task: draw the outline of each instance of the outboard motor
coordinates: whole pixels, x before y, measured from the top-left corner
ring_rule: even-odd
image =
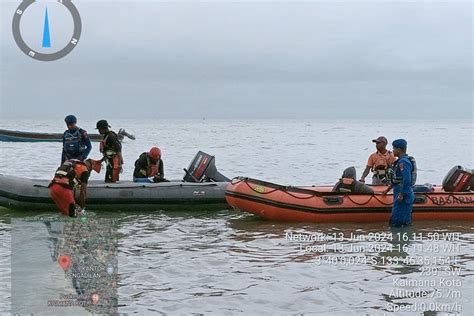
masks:
[[[135,136],[125,131],[125,129],[121,129],[123,128],[119,129],[118,133],[117,133],[119,140],[123,140],[125,136],[126,137],[130,139],[133,140],[137,139],[135,137]]]
[[[446,192],[464,192],[474,190],[474,171],[460,166],[454,166],[448,173],[444,179],[442,184],[443,188]]]
[[[188,168],[189,169],[184,169],[185,173],[186,173],[182,181],[189,182],[230,182],[230,179],[218,172],[215,166],[215,157],[205,153],[200,150],[196,155],[191,163]]]

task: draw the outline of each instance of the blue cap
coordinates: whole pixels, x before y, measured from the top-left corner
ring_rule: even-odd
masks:
[[[65,117],[65,120],[66,124],[76,124],[77,122],[77,118],[73,115],[69,115]]]
[[[392,142],[392,144],[393,148],[404,149],[406,149],[407,145],[407,141],[403,139],[397,139]]]

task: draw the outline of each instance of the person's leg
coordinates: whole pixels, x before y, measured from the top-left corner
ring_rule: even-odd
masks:
[[[390,220],[389,225],[393,227],[409,226],[412,222],[412,204],[405,201],[398,201],[396,198],[396,194],[394,199],[395,199],[392,210],[392,214]]]
[[[138,178],[134,177],[133,180],[133,182],[140,183],[152,183],[152,181],[148,178]]]
[[[372,185],[383,185],[383,181],[378,177],[377,176],[373,176],[372,179]]]
[[[402,221],[404,226],[405,225],[411,225],[412,223],[412,212],[413,202],[409,199],[411,198],[409,198],[405,199],[400,203],[401,207]]]
[[[119,175],[121,171],[121,156],[117,155],[112,159],[112,169],[111,182],[115,182],[119,181]]]
[[[59,210],[66,216],[70,216],[70,211],[72,206],[73,211],[75,207],[75,202],[72,190],[64,187],[58,184],[53,184],[49,189],[50,195]]]
[[[112,182],[112,167],[109,162],[106,167],[105,178],[105,182],[110,183],[108,182]]]

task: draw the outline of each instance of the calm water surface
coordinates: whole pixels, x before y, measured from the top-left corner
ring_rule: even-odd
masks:
[[[376,233],[392,233],[385,223],[361,224],[285,224],[262,220],[254,216],[232,211],[171,212],[161,211],[144,213],[137,209],[135,213],[107,212],[96,216],[117,219],[119,238],[119,312],[131,314],[168,314],[211,313],[280,314],[317,312],[332,315],[373,313],[380,314],[389,310],[389,304],[411,304],[425,302],[418,310],[438,310],[448,304],[458,304],[462,313],[468,315],[474,306],[474,228],[471,222],[418,222],[406,233],[425,236],[434,232],[459,234],[450,242],[432,236],[423,240],[381,241],[356,239],[349,236],[372,236]],[[137,140],[124,143],[125,170],[122,179],[131,178],[133,161],[153,144],[163,149],[166,177],[175,179],[183,176],[182,168],[186,167],[199,149],[216,156],[218,169],[229,177],[244,175],[285,184],[326,184],[336,182],[345,167],[355,165],[360,175],[373,146],[370,140],[383,134],[391,140],[402,136],[408,140],[410,153],[417,158],[419,169],[419,182],[440,184],[448,169],[457,164],[474,167],[472,148],[473,126],[470,120],[458,122],[414,121],[223,121],[142,121],[109,121],[114,128],[123,127],[136,134]],[[37,178],[50,178],[60,160],[60,143],[1,143],[0,173]],[[35,215],[0,209],[0,314],[11,311],[11,230],[10,217],[28,218]],[[458,275],[449,277],[458,283],[440,290],[442,297],[410,298],[393,297],[392,290],[407,289],[399,280],[436,280],[437,286],[408,287],[412,292],[420,289],[432,291],[443,286],[440,280],[449,276],[452,271],[459,271]],[[60,122],[1,121],[2,128],[42,131],[61,131],[63,127]],[[48,247],[47,239],[31,244],[31,257],[25,259],[25,264],[32,264]],[[345,255],[375,260],[371,262],[337,262],[328,260],[339,256],[333,251],[342,245]],[[431,262],[388,262],[387,258],[417,256],[428,257]],[[291,233],[314,236],[326,236],[326,240],[296,241],[287,238]],[[433,257],[456,257],[456,262],[433,262]],[[94,121],[85,121],[81,125],[92,133]],[[99,157],[96,142],[91,157]],[[448,252],[436,249],[453,245]],[[25,236],[25,248],[33,236]],[[345,236],[341,239],[331,240],[331,236]],[[450,296],[446,293],[450,289],[456,293]],[[431,268],[438,269],[435,276]],[[58,216],[52,213],[40,215]]]

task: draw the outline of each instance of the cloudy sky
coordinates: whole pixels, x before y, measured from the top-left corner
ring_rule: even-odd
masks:
[[[472,54],[472,2],[439,1],[310,1],[302,2],[240,1],[99,1],[73,0],[81,15],[83,27],[82,36],[76,49],[63,59],[53,62],[40,62],[26,56],[17,48],[11,33],[11,21],[19,1],[1,0],[1,105],[0,114],[2,118],[61,117],[70,112],[92,119],[98,117],[123,118],[388,118],[412,117],[441,119],[472,116],[473,99]],[[48,6],[53,50],[71,35],[72,25],[66,11],[55,0],[35,3],[22,19],[22,34],[32,47],[39,48],[43,29],[44,7]]]

